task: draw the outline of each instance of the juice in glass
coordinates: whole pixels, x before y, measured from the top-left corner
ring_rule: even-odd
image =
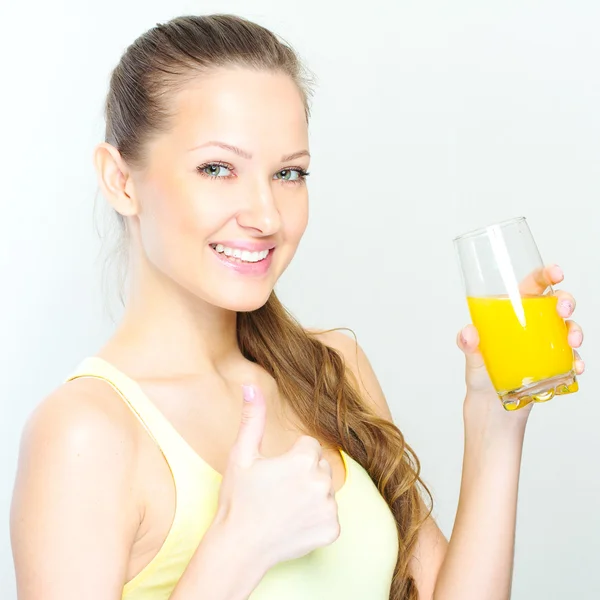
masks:
[[[491,380],[500,397],[519,389],[531,387],[535,389],[535,383],[560,377],[571,372],[573,368],[573,349],[568,345],[566,324],[557,311],[557,297],[551,294],[538,296],[523,296],[512,299],[507,295],[484,297],[468,297],[467,301],[472,320],[480,335],[480,348]],[[535,401],[547,401],[556,394],[563,394],[577,391],[579,385],[574,381],[549,389],[545,394],[537,394]]]

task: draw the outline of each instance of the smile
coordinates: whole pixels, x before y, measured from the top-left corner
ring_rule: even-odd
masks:
[[[271,250],[267,249],[266,250],[250,252],[251,251],[228,247],[221,244],[209,244],[218,254],[224,255],[233,262],[246,263],[257,263],[266,259]]]

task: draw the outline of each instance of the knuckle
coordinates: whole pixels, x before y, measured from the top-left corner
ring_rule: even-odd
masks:
[[[337,504],[333,498],[330,498],[323,503],[323,510],[319,527],[318,528],[320,541],[320,545],[328,545],[337,540],[341,532],[341,528],[338,516]]]
[[[243,410],[240,417],[240,421],[243,426],[247,426],[252,420],[254,416],[250,413],[249,409],[244,409],[246,410]]]
[[[301,436],[294,446],[292,454],[295,456],[299,464],[310,466],[318,465],[321,455],[321,447],[318,441],[308,436]]]
[[[315,482],[315,490],[319,496],[328,496],[331,490],[331,478],[326,476],[320,476]]]
[[[326,459],[322,458],[319,462],[318,464],[320,471],[326,475],[329,481],[330,479],[331,481],[332,473],[332,469],[331,465]]]
[[[341,532],[341,528],[338,520],[336,518],[326,529],[326,537],[327,543],[332,543],[339,538]]]
[[[340,536],[341,532],[341,526],[338,519],[337,521],[337,518],[334,524],[333,531],[334,539],[336,539]]]
[[[337,502],[334,497],[329,500],[330,509],[337,519],[338,513],[338,507]]]
[[[339,524],[338,517],[338,509],[336,500],[332,497],[327,499],[327,515],[329,520]]]
[[[301,434],[297,439],[297,443],[299,444],[303,444],[312,441],[314,438],[310,436],[305,434]]]
[[[298,442],[303,448],[313,451],[321,451],[321,445],[317,439],[313,437],[306,435],[301,435]]]
[[[298,449],[293,453],[293,457],[297,465],[301,467],[308,467],[312,465],[314,461],[314,454],[310,453],[303,449]]]

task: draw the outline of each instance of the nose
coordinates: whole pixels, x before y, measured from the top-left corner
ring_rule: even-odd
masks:
[[[268,184],[262,184],[253,189],[248,189],[243,208],[238,212],[237,219],[238,223],[241,227],[254,230],[264,236],[274,235],[281,228],[281,216],[271,186]]]

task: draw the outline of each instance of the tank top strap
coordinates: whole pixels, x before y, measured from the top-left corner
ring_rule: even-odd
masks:
[[[164,456],[173,474],[176,478],[179,473],[186,472],[191,468],[205,470],[210,474],[210,469],[204,468],[203,462],[159,409],[148,397],[137,382],[100,357],[91,356],[82,360],[76,368],[70,373],[65,382],[84,377],[90,377],[103,380],[110,385],[131,410],[151,438],[157,445]]]
[[[163,543],[154,557],[136,576],[123,586],[122,600],[136,600],[144,598],[168,598],[209,526],[217,509],[221,476],[199,457],[168,419],[149,398],[138,383],[110,363],[96,356],[91,356],[82,360],[64,381],[66,382],[79,378],[89,377],[103,380],[110,385],[131,410],[152,440],[157,444],[171,472],[175,489],[175,509],[171,526]]]

